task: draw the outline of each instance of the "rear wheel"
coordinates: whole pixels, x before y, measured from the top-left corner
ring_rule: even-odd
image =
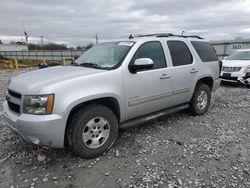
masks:
[[[190,103],[190,109],[192,114],[195,115],[202,115],[207,111],[210,104],[211,98],[211,90],[208,85],[204,84],[205,83],[201,83],[196,86],[192,99]]]
[[[93,104],[94,105],[89,105],[77,111],[72,117],[69,123],[70,131],[69,129],[69,134],[71,142],[71,147],[74,152],[79,155],[86,158],[91,158],[96,157],[100,155],[111,147],[115,140],[117,136],[118,132],[118,122],[116,117],[114,113],[110,109],[105,106],[101,105]]]

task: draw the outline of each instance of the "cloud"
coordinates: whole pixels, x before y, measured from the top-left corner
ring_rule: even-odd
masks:
[[[9,0],[1,3],[0,10],[0,39],[5,40],[9,40],[24,37],[23,30],[25,29],[27,33],[31,36],[30,41],[39,42],[40,36],[45,36],[45,41],[60,42],[64,42],[68,44],[75,45],[91,42],[93,42],[96,34],[103,40],[124,37],[132,33],[138,33],[172,32],[178,34],[184,30],[186,34],[195,34],[210,39],[232,39],[238,36],[247,37],[250,26],[249,22],[250,18],[250,2],[246,0],[211,0],[207,1],[195,0],[186,1],[182,0],[103,0],[96,1],[78,0],[59,1],[61,0],[45,0],[41,1],[25,0]]]

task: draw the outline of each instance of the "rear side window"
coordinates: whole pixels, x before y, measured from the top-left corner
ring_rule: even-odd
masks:
[[[193,60],[193,58],[189,49],[185,43],[181,41],[168,41],[167,43],[169,48],[173,64],[173,66],[180,66],[185,65],[192,64]]]
[[[141,45],[135,54],[132,60],[134,63],[135,59],[142,58],[148,58],[152,59],[154,63],[153,68],[153,69],[157,69],[166,67],[166,62],[164,52],[161,43],[156,41],[151,41],[153,42],[147,42]]]
[[[214,50],[211,45],[207,42],[197,41],[193,41],[191,42],[196,51],[203,62],[217,61],[218,59],[218,58]]]

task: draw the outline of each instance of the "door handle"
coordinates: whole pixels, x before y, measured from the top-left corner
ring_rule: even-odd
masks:
[[[194,68],[189,72],[191,73],[195,73],[200,72],[196,69]]]
[[[164,75],[163,73],[160,77],[160,79],[167,79],[171,77],[171,75],[168,75],[164,73]]]

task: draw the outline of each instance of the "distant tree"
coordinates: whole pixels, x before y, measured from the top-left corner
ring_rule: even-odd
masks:
[[[3,44],[1,40],[0,38],[0,44]]]
[[[65,50],[67,49],[67,45],[63,44],[47,43],[48,44],[44,44],[43,46],[39,44],[28,44],[28,49],[31,50],[43,50],[41,49],[46,50]]]
[[[78,50],[82,50],[83,48],[83,47],[79,45],[75,48]]]
[[[94,46],[92,43],[90,43],[86,45],[85,48],[87,50]]]

